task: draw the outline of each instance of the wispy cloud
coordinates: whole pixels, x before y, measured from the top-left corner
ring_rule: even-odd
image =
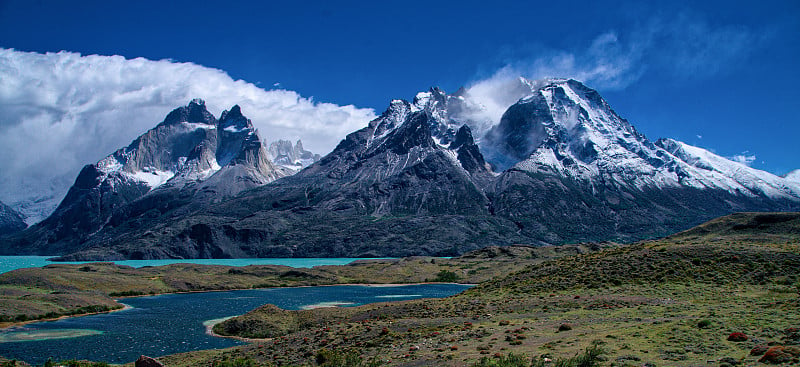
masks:
[[[0,164],[0,200],[12,203],[29,200],[48,192],[59,200],[83,164],[94,162],[124,145],[162,120],[171,109],[187,104],[191,98],[204,98],[211,112],[218,116],[224,110],[238,103],[266,141],[282,138],[302,138],[306,147],[320,153],[328,152],[348,133],[363,126],[375,116],[373,110],[316,102],[287,90],[265,90],[241,80],[234,80],[223,71],[188,63],[178,63],[166,60],[126,59],[120,56],[87,56],[66,52],[42,54],[0,49]]]
[[[757,29],[736,25],[714,25],[705,19],[695,15],[685,13],[669,17],[651,17],[648,21],[625,30],[610,30],[597,36],[588,44],[579,49],[551,51],[531,60],[520,60],[511,62],[510,66],[520,71],[522,75],[536,79],[544,77],[569,77],[577,79],[602,89],[622,89],[635,82],[648,73],[665,73],[675,78],[688,79],[705,78],[732,71],[752,53],[757,51],[773,34],[771,29]]]
[[[510,63],[507,67],[530,79],[537,79],[554,77],[565,78],[573,78],[600,88],[615,89],[623,88],[636,80],[643,74],[644,68],[641,62],[643,55],[644,49],[639,42],[621,39],[617,32],[609,31],[598,36],[581,50],[576,51],[556,50],[546,51],[541,55],[531,60],[520,60]]]
[[[749,166],[754,162],[756,161],[757,157],[753,154],[749,154],[749,151],[745,151],[740,154],[735,155],[731,157],[728,157],[730,160],[741,163],[745,165]]]
[[[535,56],[510,60],[492,75],[472,83],[470,90],[489,111],[488,115],[497,121],[504,110],[522,96],[511,92],[518,91],[516,78],[520,76],[534,80],[548,78],[572,78],[583,82],[593,88],[604,90],[617,90],[626,88],[650,73],[665,75],[677,81],[697,80],[732,72],[751,54],[760,50],[772,37],[773,29],[756,29],[735,25],[715,25],[698,16],[687,13],[669,17],[651,17],[645,22],[620,30],[609,30],[598,35],[589,42],[575,48],[555,49],[539,48]]]

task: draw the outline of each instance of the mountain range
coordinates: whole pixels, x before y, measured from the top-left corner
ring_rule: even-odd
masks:
[[[321,156],[304,149],[301,139],[294,144],[288,140],[278,140],[269,144],[267,151],[269,160],[280,166],[291,170],[295,172],[321,159]]]
[[[4,253],[62,255],[62,260],[84,260],[228,257],[363,257],[423,255],[451,256],[490,245],[525,244],[537,245],[587,241],[630,241],[667,235],[721,215],[738,211],[788,211],[800,209],[800,181],[795,173],[781,178],[672,139],[649,140],[615,112],[597,92],[574,80],[556,79],[533,81],[519,78],[519,99],[506,110],[499,122],[485,122],[485,109],[464,88],[451,95],[435,87],[411,100],[392,100],[385,112],[362,129],[349,134],[331,153],[319,159],[303,149],[301,143],[279,142],[266,149],[251,124],[236,105],[216,120],[198,99],[170,113],[162,123],[100,162],[85,167],[56,211],[43,222],[5,238]]]

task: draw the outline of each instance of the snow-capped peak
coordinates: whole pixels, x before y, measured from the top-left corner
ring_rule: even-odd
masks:
[[[223,112],[218,123],[220,129],[230,132],[240,132],[247,129],[252,130],[253,126],[251,121],[242,115],[240,107],[238,105],[234,105],[231,109]]]
[[[498,124],[491,128],[486,134],[480,145],[487,153],[488,160],[500,170],[505,170],[516,162],[523,161],[540,149],[554,149],[554,153],[561,165],[589,165],[597,159],[610,159],[615,160],[635,158],[652,150],[652,146],[630,124],[615,113],[596,92],[573,80],[552,79],[529,84],[540,85],[539,89],[528,96],[522,98],[515,104],[508,108]]]
[[[194,99],[186,106],[177,108],[168,114],[164,121],[135,140],[128,146],[119,150],[96,163],[97,171],[104,175],[103,179],[113,184],[118,181],[131,181],[147,187],[152,190],[168,183],[180,185],[187,182],[207,179],[228,164],[235,164],[236,159],[247,159],[241,151],[249,149],[261,150],[261,144],[251,121],[244,117],[238,105],[233,106],[230,110],[224,111],[219,121],[206,109],[203,99]],[[264,177],[272,177],[268,172]]]
[[[654,144],[624,119],[619,116],[597,92],[574,80],[568,79],[550,79],[532,82],[521,79],[521,83],[538,87],[531,95],[522,98],[507,110],[498,124],[489,130],[480,145],[488,161],[499,171],[513,167],[522,171],[540,172],[570,177],[603,185],[613,181],[617,185],[638,189],[676,187],[723,190],[735,195],[755,197],[764,196],[776,199],[800,200],[800,185],[789,180],[734,162],[703,149],[669,139],[663,139]]]
[[[177,176],[193,179],[204,179],[220,168],[208,150],[213,150],[216,139],[217,120],[206,108],[203,99],[194,99],[186,106],[177,108],[169,113],[163,122],[136,139],[128,146],[117,151],[96,163],[97,170],[106,177],[101,179],[112,184],[121,181],[131,181],[147,186],[151,190],[159,187]]]

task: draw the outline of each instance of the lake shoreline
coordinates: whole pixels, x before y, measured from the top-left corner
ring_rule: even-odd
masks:
[[[4,316],[5,327],[22,324],[18,320],[43,320],[48,316],[70,315],[77,312],[91,311],[93,306],[117,307],[115,301],[135,297],[170,294],[292,287],[331,286],[344,285],[383,287],[390,286],[452,282],[467,285],[474,285],[497,276],[518,271],[526,264],[540,262],[549,258],[565,256],[578,252],[592,252],[593,248],[575,245],[562,248],[536,248],[524,246],[513,246],[502,250],[489,249],[490,255],[459,258],[417,257],[397,258],[359,258],[335,259],[351,262],[345,265],[310,263],[294,263],[295,267],[284,265],[254,265],[241,264],[237,266],[200,264],[145,266],[137,268],[114,263],[103,262],[87,264],[50,264],[44,267],[22,268],[0,274],[0,302],[0,316]],[[17,261],[20,257],[5,257]],[[332,260],[328,259],[302,259],[307,260]],[[0,256],[0,266],[4,258]]]
[[[29,320],[17,322],[0,322],[0,332],[8,331],[11,329],[34,323],[56,321],[71,318],[103,314],[108,314],[127,310],[132,309],[132,307],[123,303],[117,303],[123,307],[113,309],[106,311],[93,312],[77,314],[73,315],[64,315],[56,317],[33,320]]]
[[[206,334],[214,337],[231,339],[249,343],[266,342],[274,340],[274,338],[259,338],[261,339],[253,338],[248,338],[236,336],[232,336],[222,335],[218,334],[213,331],[214,326],[236,316],[232,316],[226,318],[215,320],[215,322],[205,325],[206,329]]]
[[[190,291],[168,292],[127,296],[113,297],[115,301],[132,298],[136,298],[177,294],[190,294],[249,290],[270,289],[304,288],[317,287],[350,286],[379,287],[393,287],[438,284],[447,284],[471,286],[475,286],[477,284],[449,282],[418,282],[416,283],[348,283],[334,284],[312,285],[303,285],[287,287],[240,288],[228,289],[219,289]],[[121,302],[116,302],[123,307],[106,311],[94,312],[71,315],[63,315],[58,317],[16,322],[0,322],[0,332],[7,331],[14,328],[34,323],[43,322],[56,321],[69,318],[74,318],[102,314],[106,314],[131,309],[131,307]],[[238,337],[218,335],[219,334],[209,334],[216,337],[239,339]],[[265,340],[259,339],[251,339],[255,342]],[[239,338],[243,341],[248,341],[248,338]]]
[[[17,344],[0,343],[0,355],[40,366],[49,354],[62,360],[81,359],[111,363],[129,363],[140,355],[161,356],[200,350],[229,348],[241,345],[272,344],[261,339],[271,335],[255,335],[256,339],[232,338],[214,333],[216,324],[228,317],[245,314],[266,304],[276,305],[285,310],[300,310],[306,305],[345,303],[352,305],[383,303],[381,295],[405,295],[414,299],[447,297],[468,288],[460,285],[433,284],[394,288],[378,287],[365,287],[363,283],[353,286],[325,287],[286,287],[263,290],[249,289],[224,293],[210,292],[196,292],[158,297],[132,297],[122,302],[133,308],[128,312],[106,316],[98,315],[23,326],[3,333],[8,339],[37,338],[35,341]],[[82,330],[98,331],[89,338],[78,332]],[[61,337],[67,333],[59,330],[70,330],[70,337]]]
[[[477,284],[456,283],[452,282],[445,283],[439,282],[419,282],[417,283],[366,283],[362,284],[354,283],[338,284],[314,286],[304,285],[305,286],[287,287],[283,287],[261,288],[259,289],[292,288],[324,287],[335,286],[353,286],[376,287],[396,287],[420,285],[445,284],[471,286],[476,286]],[[222,338],[227,338],[249,343],[265,342],[274,340],[274,338],[248,338],[236,336],[222,335],[218,334],[213,331],[214,326],[227,320],[242,315],[236,315],[228,317],[210,321],[215,321],[206,325],[206,333],[211,336]],[[329,308],[335,308],[341,306],[325,306]],[[385,301],[388,302],[402,302],[400,301]],[[186,293],[198,293],[196,292],[183,292]]]

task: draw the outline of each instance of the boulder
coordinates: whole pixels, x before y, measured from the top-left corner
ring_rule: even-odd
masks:
[[[765,353],[763,357],[759,359],[759,362],[777,364],[789,362],[796,360],[800,355],[800,347],[784,346],[773,346]]]
[[[135,367],[165,367],[162,363],[155,359],[147,356],[141,355],[135,362]]]

